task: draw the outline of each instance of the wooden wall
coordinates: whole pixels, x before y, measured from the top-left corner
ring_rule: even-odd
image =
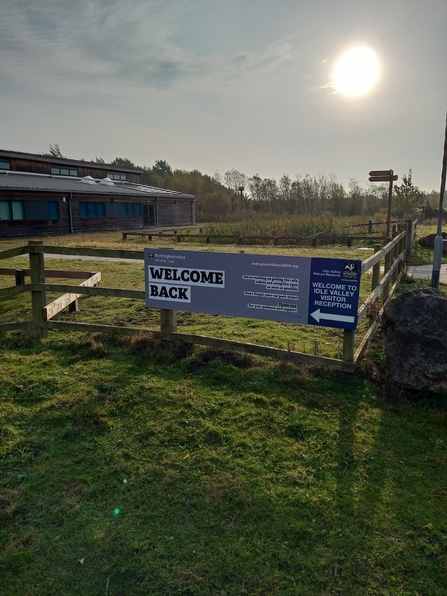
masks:
[[[13,157],[10,158],[11,171],[51,175],[51,166],[54,165],[60,167],[69,167],[67,164],[61,163],[56,159],[52,163],[44,161],[33,160],[29,160]],[[113,172],[120,172],[120,168],[115,168],[112,166],[105,166],[101,168],[96,166],[78,164],[74,163],[72,167],[77,168],[79,177],[83,177],[89,175],[96,179],[101,179],[106,177],[108,171]],[[126,173],[128,182],[137,183],[139,182],[139,174],[126,172],[122,173]]]
[[[62,234],[71,232],[69,213],[69,193],[34,192],[15,190],[0,190],[0,200],[28,200],[59,201],[60,220],[52,221],[27,221],[23,220],[9,221],[0,221],[0,238],[25,237],[47,234]],[[80,201],[110,203],[111,196],[96,196],[88,194],[76,194],[71,201],[73,232],[81,232],[136,229],[143,228],[143,217],[133,217],[101,218],[81,219],[79,205]],[[177,201],[158,198],[155,202],[155,210],[159,212],[155,217],[156,225],[163,227],[172,226],[190,225],[194,223],[193,210],[194,202],[185,198]],[[154,200],[136,197],[116,196],[112,197],[116,203],[133,202],[142,204],[146,202],[154,204]],[[66,201],[62,202],[65,196]]]
[[[162,227],[176,225],[192,225],[195,223],[194,218],[193,200],[184,199],[176,201],[172,200],[164,200],[160,199],[158,206],[158,226]]]

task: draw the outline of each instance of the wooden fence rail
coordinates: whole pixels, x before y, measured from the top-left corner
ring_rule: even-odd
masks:
[[[149,241],[164,239],[174,239],[178,243],[190,240],[201,240],[208,244],[212,244],[214,242],[225,241],[239,245],[250,244],[266,244],[270,243],[276,246],[281,245],[308,245],[317,246],[317,243],[324,244],[343,244],[351,248],[353,241],[371,241],[371,236],[355,236],[351,234],[335,235],[320,235],[308,236],[288,235],[282,236],[260,235],[249,236],[245,235],[225,234],[183,234],[167,232],[162,232],[141,231],[137,232],[122,232],[123,240],[127,240],[129,236],[136,236],[145,237]]]
[[[324,357],[293,351],[224,339],[177,332],[176,311],[160,309],[160,331],[138,328],[59,321],[52,320],[55,315],[82,296],[104,296],[145,300],[145,292],[141,290],[99,287],[100,273],[92,275],[79,286],[63,283],[47,283],[44,262],[44,254],[79,255],[143,260],[143,253],[139,251],[44,246],[42,242],[29,242],[27,246],[0,252],[0,260],[29,253],[31,283],[0,289],[0,299],[7,299],[25,292],[31,292],[33,320],[0,324],[0,332],[16,329],[31,329],[39,337],[43,337],[52,329],[132,335],[136,333],[147,332],[155,338],[230,349],[352,373],[379,325],[377,315],[356,350],[354,345],[355,331],[343,330],[343,357],[339,359]],[[390,241],[383,247],[379,244],[375,245],[374,254],[362,263],[362,275],[372,270],[371,283],[371,292],[358,311],[358,322],[371,313],[380,314],[380,309],[373,304],[382,296],[382,305],[393,295],[404,272],[404,266],[410,257],[415,235],[415,222],[408,220],[406,226]],[[61,292],[63,296],[46,305],[46,292]]]

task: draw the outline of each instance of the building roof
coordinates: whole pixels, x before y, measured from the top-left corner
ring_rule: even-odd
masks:
[[[11,171],[0,172],[0,190],[14,190],[84,194],[101,195],[118,195],[136,198],[150,198],[195,199],[194,195],[144,185],[136,183],[112,181],[108,180],[106,184],[99,179],[94,180],[90,177],[90,183],[82,182],[83,178],[20,173]]]
[[[143,173],[139,169],[129,168],[103,163],[94,162],[49,156],[44,155],[4,150],[0,149],[0,157],[7,158],[14,158],[55,164],[91,167],[98,169],[106,169],[114,171],[133,173],[139,174]]]

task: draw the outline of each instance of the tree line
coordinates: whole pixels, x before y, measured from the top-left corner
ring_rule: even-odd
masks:
[[[141,170],[140,182],[146,185],[193,194],[197,198],[196,213],[199,220],[205,221],[233,219],[249,216],[254,213],[284,216],[315,215],[352,216],[361,215],[370,216],[386,212],[388,201],[388,184],[374,184],[370,183],[363,187],[355,180],[351,179],[346,189],[333,175],[320,174],[313,176],[308,174],[291,179],[289,175],[284,175],[278,180],[271,178],[262,178],[258,173],[250,177],[235,169],[230,170],[221,175],[218,171],[213,177],[196,170],[173,169],[166,160],[156,160],[153,166],[139,166],[127,158],[117,157],[107,165]],[[427,211],[436,204],[436,192],[425,194],[413,183],[411,168],[407,175],[402,175],[401,185],[394,185],[393,202],[393,215],[400,217],[411,215],[423,208]],[[64,158],[58,144],[53,144],[45,155],[57,158]],[[104,158],[96,157],[92,162],[105,164]]]

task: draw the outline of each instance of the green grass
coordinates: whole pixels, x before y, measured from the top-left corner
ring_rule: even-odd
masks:
[[[411,404],[367,375],[318,374],[307,369],[234,354],[200,349],[169,349],[142,336],[116,342],[105,337],[55,333],[38,345],[17,332],[1,340],[0,405],[1,418],[0,487],[1,520],[0,595],[180,594],[201,595],[445,594],[447,590],[446,548],[447,544],[445,412],[440,404]],[[379,377],[380,362],[373,367]]]
[[[355,376],[325,372],[229,352],[157,342],[142,333],[130,339],[53,331],[40,344],[18,331],[0,338],[0,596],[69,594],[75,596],[194,595],[368,595],[427,596],[447,594],[447,453],[445,396],[408,395],[388,383],[381,345],[376,344]],[[342,330],[184,313],[178,313],[179,329],[339,357]],[[159,328],[158,312],[133,299],[80,298],[80,313],[60,313],[59,319]],[[47,267],[102,271],[102,286],[144,288],[141,264],[47,260]],[[30,317],[29,294],[0,302],[1,322]],[[313,255],[365,258],[369,253],[335,246]],[[304,249],[276,247],[273,254],[303,254]],[[2,266],[27,267],[25,257],[2,262]],[[362,298],[368,295],[370,279],[363,277]],[[417,287],[424,282],[407,280],[407,287]],[[1,285],[11,285],[11,278],[2,278]],[[263,253],[262,246],[248,250]]]

